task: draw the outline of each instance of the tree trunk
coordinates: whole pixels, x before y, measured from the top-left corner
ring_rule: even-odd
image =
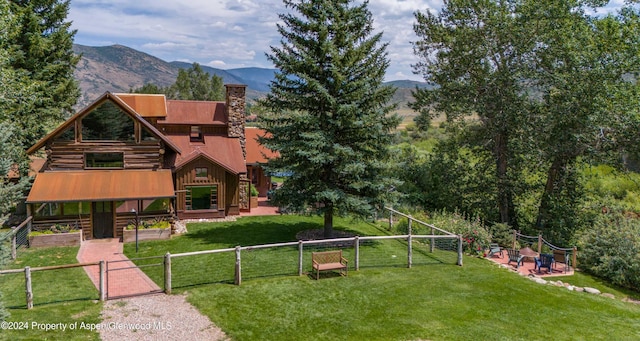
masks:
[[[333,208],[332,204],[328,203],[330,204],[324,204],[326,205],[326,209],[324,212],[324,238],[332,238],[333,236]]]
[[[506,134],[500,133],[495,136],[495,145],[494,154],[496,158],[496,172],[498,188],[498,205],[500,217],[500,222],[515,227],[515,219],[512,190],[508,177],[508,151]]]
[[[548,171],[544,192],[541,198],[538,215],[536,221],[536,225],[535,225],[538,230],[542,230],[547,220],[550,206],[550,201],[556,188],[556,183],[560,178],[563,169],[566,165],[561,158],[556,158],[553,162]]]

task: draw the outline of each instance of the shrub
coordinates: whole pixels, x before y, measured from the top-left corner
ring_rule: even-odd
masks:
[[[496,243],[503,247],[507,247],[511,248],[513,245],[513,237],[512,228],[508,224],[504,223],[495,223],[488,229],[491,237],[491,240]]]
[[[252,197],[256,197],[259,196],[259,192],[253,184],[251,184],[250,189],[250,194]]]
[[[467,217],[457,212],[438,211],[440,212],[435,212],[430,215],[424,212],[411,213],[413,217],[442,229],[462,236],[463,240],[463,248],[464,252],[475,254],[482,253],[482,251],[488,247],[491,241],[490,235],[486,228],[478,217],[472,218]],[[408,218],[403,218],[394,226],[394,230],[399,233],[404,234],[408,232]],[[421,224],[412,224],[412,234],[431,234],[431,229]]]
[[[578,254],[580,267],[587,272],[610,281],[615,284],[636,290],[640,290],[640,220],[626,218],[622,213],[611,213],[599,216],[595,222],[593,228],[583,232],[579,239],[579,246],[581,250]]]

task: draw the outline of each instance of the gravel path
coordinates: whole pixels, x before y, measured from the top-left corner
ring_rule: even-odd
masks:
[[[185,300],[185,296],[160,294],[112,300],[105,303],[102,313],[102,323],[98,326],[100,334],[102,340],[109,341],[136,340],[179,340],[183,341],[196,340],[227,340],[226,335],[207,318]]]

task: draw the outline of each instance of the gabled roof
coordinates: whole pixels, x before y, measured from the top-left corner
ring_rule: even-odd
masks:
[[[78,119],[89,113],[107,100],[111,100],[125,112],[140,123],[157,137],[167,144],[172,149],[178,153],[181,153],[180,149],[164,135],[148,122],[125,102],[116,95],[109,92],[106,92],[91,104],[75,114],[70,118],[27,150],[27,154],[32,154],[44,146],[48,140],[52,139],[72,125]]]
[[[167,137],[173,141],[184,152],[177,157],[175,163],[176,169],[179,169],[188,163],[200,157],[203,157],[213,162],[218,164],[230,172],[234,174],[246,173],[246,166],[243,157],[242,149],[238,138],[231,138],[224,136],[203,136],[203,142],[191,142],[190,136],[178,135],[168,135]]]
[[[280,155],[278,153],[267,148],[262,145],[258,142],[258,137],[263,137],[267,135],[266,131],[259,128],[253,127],[245,127],[246,145],[246,164],[266,163],[270,159],[276,158]]]
[[[173,124],[196,125],[222,125],[226,126],[227,122],[226,106],[225,102],[201,101],[175,100],[167,100],[167,116],[163,119],[158,120],[158,124]]]
[[[141,116],[146,118],[157,117],[167,117],[167,107],[165,97],[165,95],[159,94],[146,94],[124,93],[116,93],[114,95],[120,98]]]

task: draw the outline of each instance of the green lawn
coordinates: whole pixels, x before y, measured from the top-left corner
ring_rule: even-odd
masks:
[[[465,256],[463,268],[454,265],[455,257],[447,257],[447,252],[430,255],[421,250],[413,250],[422,264],[409,269],[403,267],[407,248],[399,241],[386,241],[369,244],[361,248],[362,257],[373,255],[372,263],[384,263],[385,267],[365,266],[358,272],[350,271],[348,277],[329,277],[316,281],[307,276],[298,277],[294,271],[278,269],[296,267],[296,249],[265,250],[243,253],[243,275],[249,264],[274,272],[275,276],[255,276],[238,286],[228,284],[233,278],[233,253],[220,255],[177,258],[172,260],[175,292],[187,292],[189,301],[225,331],[233,340],[292,340],[303,339],[326,340],[340,339],[361,340],[467,340],[471,339],[546,340],[640,339],[640,306],[624,302],[620,298],[637,294],[613,287],[583,274],[561,279],[575,285],[588,285],[616,295],[615,299],[568,291],[562,288],[541,285],[496,266],[487,260]],[[290,216],[240,218],[237,222],[189,225],[189,234],[166,241],[141,243],[137,256],[145,256],[220,248],[292,241],[298,231],[321,227],[321,218]],[[384,230],[371,224],[338,219],[336,225],[338,229],[349,229],[361,235],[384,234]],[[134,244],[126,244],[124,252],[130,257],[136,257]],[[151,268],[145,268],[156,281],[161,281],[161,274]]]
[[[63,331],[59,330],[51,331],[44,330],[44,325],[34,327],[32,323],[45,324],[53,324],[60,323],[64,326],[99,323],[102,304],[98,300],[100,295],[82,268],[73,268],[69,269],[32,272],[32,284],[34,299],[34,309],[26,310],[25,287],[24,273],[0,275],[0,289],[4,305],[8,308],[11,315],[8,321],[17,322],[26,322],[29,328],[25,330],[1,330],[0,335],[0,340],[99,340],[98,333],[80,329]],[[17,260],[10,263],[7,268],[21,268],[25,266],[35,267],[78,263],[76,259],[78,247],[57,247],[20,250]]]

